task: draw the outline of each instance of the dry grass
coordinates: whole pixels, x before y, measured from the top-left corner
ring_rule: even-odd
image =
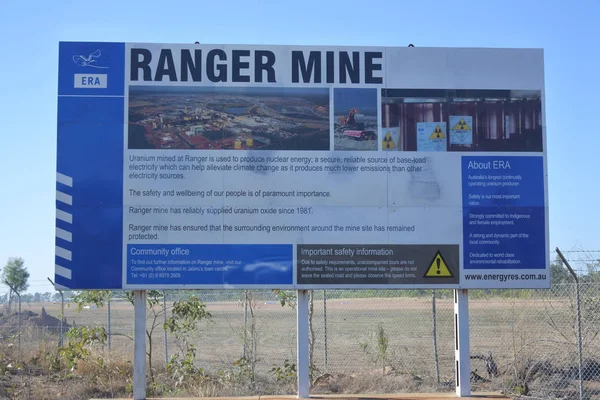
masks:
[[[314,361],[317,368],[313,393],[373,393],[452,392],[454,388],[454,343],[452,299],[437,299],[437,336],[440,376],[438,384],[434,363],[431,298],[376,298],[328,299],[327,304],[327,367],[325,363],[324,311],[320,300],[316,298],[313,320],[315,335]],[[544,398],[571,393],[578,383],[568,373],[576,363],[577,351],[572,322],[573,312],[566,299],[548,299],[541,296],[531,299],[492,299],[470,300],[471,341],[472,355],[492,353],[501,373],[496,377],[487,377],[485,363],[479,360],[471,360],[472,370],[484,379],[473,383],[473,390],[517,390],[524,376],[531,393],[543,394]],[[247,372],[233,365],[242,355],[243,343],[244,309],[239,301],[208,303],[207,308],[213,315],[212,323],[204,324],[191,340],[197,349],[196,365],[205,369],[204,376],[185,377],[184,383],[165,373],[163,330],[158,328],[153,338],[153,363],[157,384],[148,390],[164,396],[228,396],[282,394],[295,394],[295,381],[277,382],[269,370],[275,366],[282,366],[286,359],[296,361],[296,311],[270,300],[256,303],[255,324],[257,333],[255,381],[250,381]],[[17,353],[14,339],[4,339],[0,345],[0,356],[5,367],[11,360],[23,360],[23,369],[9,372],[0,378],[0,397],[30,399],[63,399],[106,398],[129,395],[131,386],[133,342],[125,336],[133,336],[133,307],[127,302],[112,302],[111,307],[111,348],[99,347],[90,359],[80,362],[73,372],[56,367],[57,328],[45,329],[31,325],[23,332],[20,359]],[[382,326],[389,339],[386,374],[359,345],[372,339],[372,334],[378,325]],[[77,325],[107,325],[107,309],[92,308],[76,313],[73,305],[65,310],[67,323]],[[600,353],[597,342],[588,341],[585,359],[600,360]],[[42,304],[49,315],[59,316],[61,304]],[[175,339],[169,336],[168,345],[169,357],[179,350]],[[24,305],[22,309],[40,313],[41,305]],[[592,391],[596,381],[590,380],[586,383]],[[554,327],[549,324],[550,316],[554,321]]]

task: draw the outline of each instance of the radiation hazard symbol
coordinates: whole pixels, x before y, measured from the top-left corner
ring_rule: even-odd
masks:
[[[429,137],[430,140],[438,139],[442,139],[445,138],[445,135],[440,126],[438,124],[432,133]]]
[[[383,149],[392,149],[396,147],[390,132],[388,130],[385,135],[383,139],[382,146]]]
[[[471,129],[471,128],[464,118],[461,118],[457,124],[451,129],[454,131],[470,131]]]
[[[453,275],[440,252],[438,251],[434,257],[428,269],[424,276],[425,277],[453,277]]]

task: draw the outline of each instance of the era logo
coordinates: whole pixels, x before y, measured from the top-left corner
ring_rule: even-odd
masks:
[[[74,88],[94,88],[103,89],[107,88],[107,74],[74,74]]]

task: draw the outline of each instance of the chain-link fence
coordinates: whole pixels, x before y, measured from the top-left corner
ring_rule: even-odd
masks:
[[[311,292],[310,327],[313,393],[408,392],[454,392],[453,292],[449,290],[316,290]],[[470,290],[469,295],[472,391],[497,391],[543,399],[600,399],[600,283],[588,283],[579,285],[579,303],[575,284],[554,284],[550,290]],[[195,355],[175,379],[168,381],[167,361],[176,354],[182,361],[186,354],[181,339],[163,329],[164,320],[171,315],[174,302],[182,296],[179,292],[168,292],[148,313],[148,348],[151,352],[154,386],[163,385],[163,394],[194,395],[247,395],[259,393],[294,393],[296,350],[296,311],[293,303],[281,305],[279,296],[273,291],[195,291],[211,316],[185,339],[195,347]],[[125,299],[114,299],[102,306],[87,305],[78,312],[76,303],[67,302],[61,324],[61,302],[22,303],[20,319],[14,303],[10,313],[4,310],[0,323],[2,354],[0,383],[18,398],[76,398],[74,392],[90,397],[114,397],[130,389],[133,354],[133,305]],[[63,348],[73,347],[82,336],[66,337],[72,327],[101,327],[108,332],[107,338],[87,342],[94,352],[83,356],[94,361],[94,372],[79,359],[65,375],[60,357],[56,357],[61,331],[65,334]],[[95,387],[82,392],[74,390],[86,369],[99,376],[106,370],[108,378],[93,378]],[[193,380],[194,386],[182,384],[187,378],[182,371],[214,377],[210,380]],[[223,382],[236,383],[235,390],[227,390]],[[124,387],[114,389],[116,380]],[[48,389],[52,384],[59,387],[55,391]],[[36,389],[41,381],[46,389]]]

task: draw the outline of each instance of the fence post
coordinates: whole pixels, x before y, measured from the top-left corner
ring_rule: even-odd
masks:
[[[16,292],[18,297],[19,305],[18,314],[19,312],[18,319],[18,332],[19,330],[18,338],[19,358],[20,360],[21,358],[21,322],[22,318],[21,311],[21,297],[19,293],[17,292]]]
[[[111,304],[110,297],[107,302],[107,325],[108,333],[107,331],[108,343],[108,349],[110,353],[111,347]]]
[[[164,322],[165,326],[164,331],[164,336],[165,358],[165,368],[167,368],[169,360],[168,357],[168,336],[166,327],[167,319],[167,314],[166,299],[167,295],[166,291],[163,290],[163,306]]]
[[[567,267],[573,277],[574,277],[576,285],[576,297],[577,317],[577,321],[578,327],[577,332],[579,367],[579,384],[580,400],[583,400],[583,394],[584,392],[582,370],[583,366],[582,353],[582,335],[581,322],[580,299],[580,289],[579,280],[577,275],[561,252],[557,246],[556,251],[560,258]]]
[[[65,317],[64,314],[64,294],[62,290],[58,289],[53,281],[49,278],[47,278],[53,286],[59,293],[61,297],[61,306],[60,325],[59,323],[60,328],[60,332],[58,342],[58,346],[59,348],[63,346],[63,322]]]
[[[61,290],[59,292],[61,296],[61,312],[60,329],[59,346],[61,347],[63,346],[64,328],[64,321],[65,317],[64,312],[64,294]]]
[[[246,360],[246,356],[247,334],[247,328],[248,306],[248,292],[246,289],[244,292],[244,335],[243,344],[242,355],[242,359]]]
[[[325,372],[328,372],[328,360],[327,327],[327,295],[326,290],[323,290],[323,303],[324,325],[324,360]]]
[[[437,344],[437,337],[436,314],[436,292],[434,288],[432,291],[432,308],[433,330],[433,339],[434,353],[435,365],[437,382],[438,386],[440,383],[439,364],[439,360]]]
[[[14,289],[14,287],[7,282],[3,282],[7,284],[12,291],[13,292],[17,295],[19,303],[18,308],[18,347],[19,361],[21,361],[21,297],[19,292]],[[9,304],[11,300],[9,297]]]

